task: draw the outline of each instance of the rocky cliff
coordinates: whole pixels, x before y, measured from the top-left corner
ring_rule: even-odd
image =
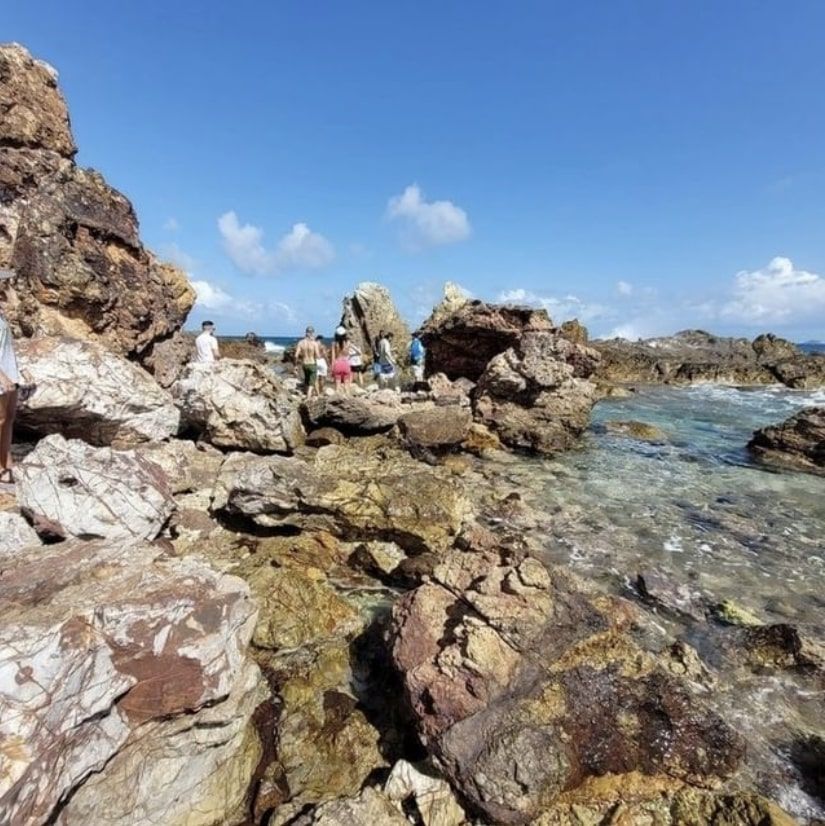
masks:
[[[53,68],[34,58],[21,45],[0,45],[0,268],[12,269],[17,275],[5,289],[5,310],[17,334],[25,336],[44,333],[100,340],[109,350],[134,357],[148,352],[154,342],[167,338],[181,327],[196,297],[183,271],[159,261],[140,241],[136,215],[129,201],[93,170],[80,168],[74,161],[76,148],[70,127],[68,111]]]

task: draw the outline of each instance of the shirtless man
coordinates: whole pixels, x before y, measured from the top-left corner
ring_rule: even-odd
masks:
[[[313,392],[317,392],[316,382],[317,374],[317,362],[321,355],[321,348],[316,340],[314,328],[310,326],[306,328],[305,336],[297,345],[295,353],[295,362],[296,374],[300,376],[302,371],[304,388],[307,398],[311,397]]]

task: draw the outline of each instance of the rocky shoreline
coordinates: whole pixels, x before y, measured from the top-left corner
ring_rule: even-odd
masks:
[[[73,165],[74,144],[53,72],[16,46],[0,50],[0,99],[17,101],[0,128],[0,185],[10,204],[0,216],[0,264],[17,272],[10,298],[22,365],[38,386],[21,407],[16,489],[0,500],[0,821],[16,824],[268,824],[274,826],[681,824],[791,824],[776,785],[752,771],[753,745],[717,710],[716,693],[732,672],[821,688],[825,651],[808,629],[760,623],[732,606],[694,610],[688,633],[672,634],[662,619],[683,609],[677,592],[648,573],[632,594],[609,595],[562,566],[541,563],[542,522],[488,457],[515,451],[548,456],[574,446],[611,381],[638,380],[575,322],[556,327],[545,312],[483,304],[452,289],[421,330],[430,358],[427,386],[304,401],[295,384],[254,358],[191,366],[181,330],[192,301],[188,291],[156,277],[156,262],[138,242],[132,209],[98,177],[94,186],[113,202],[92,211],[89,191],[69,197],[84,173]],[[370,342],[378,327],[410,334],[383,287],[364,283],[344,302],[343,324]],[[807,731],[795,740],[797,781],[821,798],[822,733]],[[814,383],[817,372],[773,338],[761,348],[773,371],[799,369]],[[84,298],[112,287],[105,312]],[[125,214],[131,242],[110,225]],[[35,171],[19,187],[21,164]],[[48,228],[35,245],[32,226]],[[690,640],[706,639],[702,655]]]

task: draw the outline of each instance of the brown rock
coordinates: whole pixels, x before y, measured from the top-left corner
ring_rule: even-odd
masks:
[[[6,311],[16,335],[30,336],[38,332],[99,340],[118,354],[140,355],[154,342],[172,335],[182,324],[196,297],[183,271],[158,262],[140,243],[136,217],[128,199],[107,185],[98,173],[77,167],[71,159],[75,151],[64,102],[56,86],[56,75],[48,66],[32,59],[22,46],[0,46],[0,186],[4,203],[0,224],[0,267],[14,269],[17,277],[4,286]]]
[[[458,448],[469,436],[472,419],[469,409],[453,406],[417,410],[405,414],[397,421],[403,443],[413,449],[421,448],[436,451],[444,451]]]
[[[310,447],[321,447],[329,445],[338,445],[346,443],[346,437],[338,430],[333,427],[321,427],[310,432],[305,441],[306,445]]]
[[[365,363],[372,359],[373,343],[381,331],[393,333],[393,350],[400,364],[404,362],[411,337],[409,328],[398,312],[387,289],[382,285],[371,282],[359,283],[352,295],[344,297],[341,324],[347,331],[350,340],[361,349]]]
[[[804,409],[780,424],[767,427],[756,431],[748,446],[751,452],[762,461],[820,474],[825,473],[825,407],[813,407]]]
[[[142,363],[161,387],[170,388],[183,372],[187,364],[192,361],[195,350],[194,336],[179,329],[170,337],[152,343],[142,358]]]
[[[365,396],[324,396],[307,401],[304,406],[305,419],[312,428],[334,428],[348,435],[364,435],[385,432],[393,427],[403,412],[402,407],[397,394],[391,390],[382,390]]]

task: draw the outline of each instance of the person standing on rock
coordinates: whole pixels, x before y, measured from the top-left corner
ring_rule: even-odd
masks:
[[[198,335],[195,341],[196,349],[196,356],[195,361],[198,363],[213,363],[220,359],[219,347],[218,342],[214,335],[215,329],[215,324],[211,321],[204,321],[202,324],[202,333]]]
[[[425,362],[426,352],[423,344],[418,336],[414,335],[409,346],[409,356],[415,382],[422,382],[424,378]]]
[[[384,384],[388,384],[394,380],[396,376],[396,363],[392,348],[393,333],[391,331],[385,333],[379,344],[379,354],[380,374],[379,383]]]
[[[13,344],[12,334],[4,314],[0,311],[0,483],[13,483],[11,449],[13,428],[18,399],[18,390],[21,380]],[[14,276],[13,271],[0,269],[0,283]]]
[[[319,394],[323,394],[329,374],[329,363],[327,359],[327,351],[324,342],[323,336],[319,335],[315,338],[318,345],[318,355],[316,363],[316,389]]]
[[[381,371],[380,354],[381,342],[383,341],[385,334],[384,330],[380,330],[378,335],[374,340],[372,344],[373,354],[373,374],[376,381],[380,380]]]
[[[335,382],[336,390],[340,390],[348,395],[350,391],[350,386],[352,382],[352,369],[350,365],[350,345],[346,332],[342,335],[336,331],[336,335],[332,348],[332,375]]]
[[[320,348],[315,336],[314,327],[308,326],[305,332],[305,336],[298,344],[295,351],[295,360],[296,374],[300,370],[303,376],[303,384],[306,397],[310,398],[317,389],[317,363],[320,356]]]

